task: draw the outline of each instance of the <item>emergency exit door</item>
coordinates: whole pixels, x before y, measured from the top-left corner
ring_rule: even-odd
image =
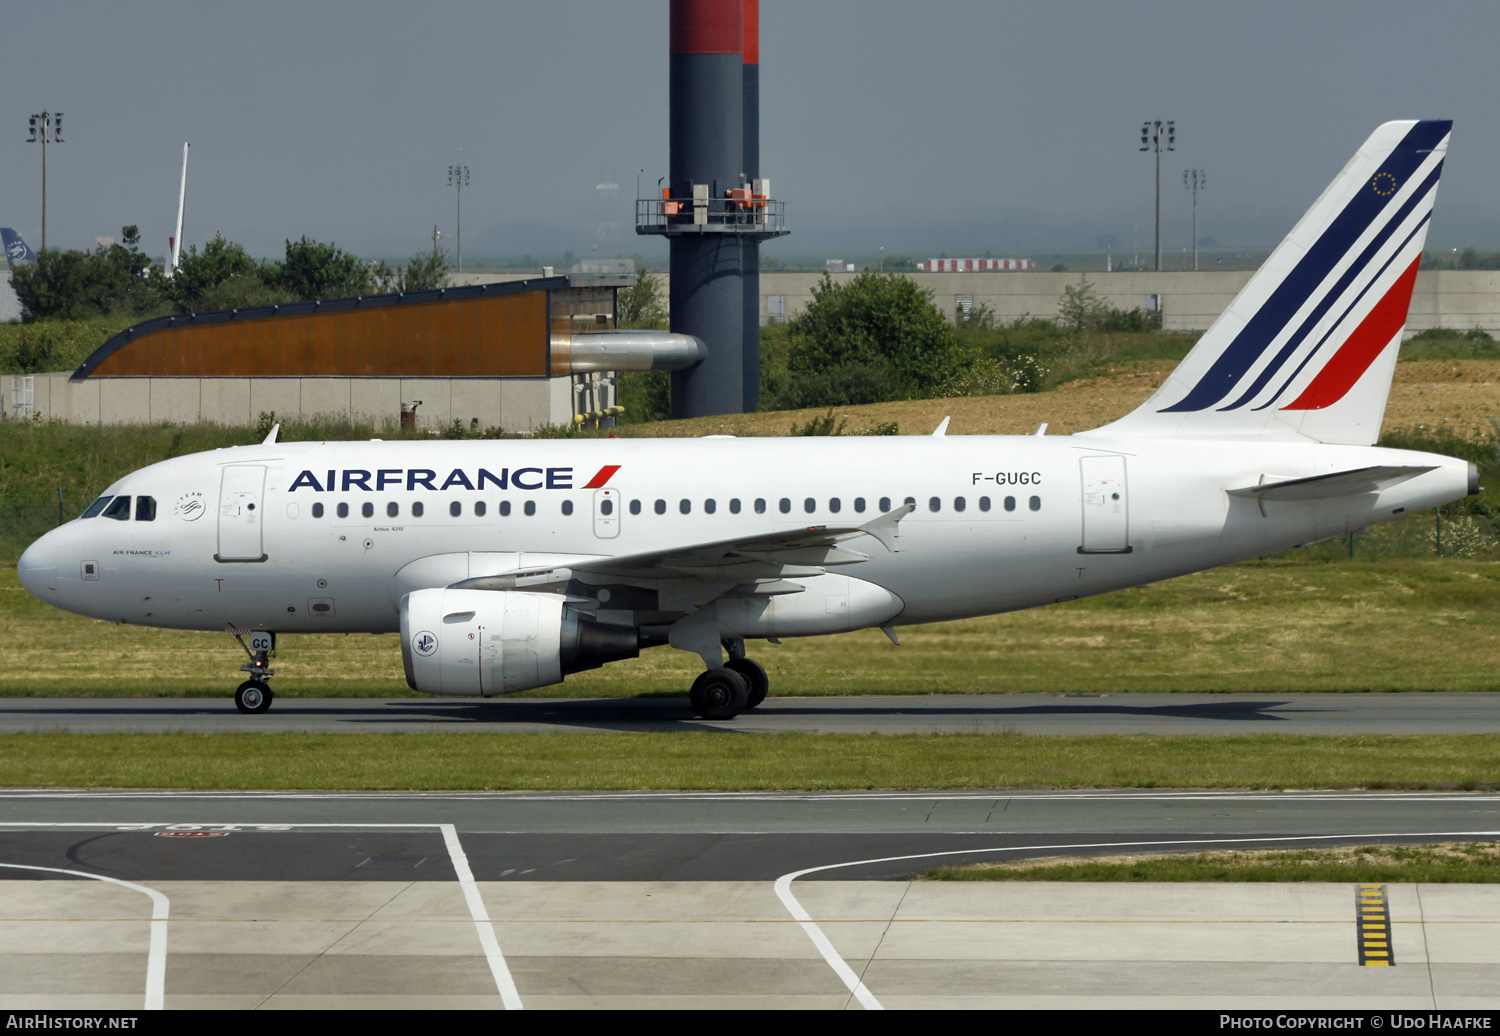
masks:
[[[236,465],[223,468],[218,514],[218,550],[214,559],[221,562],[255,562],[267,560],[263,545],[263,491],[266,469],[264,465]]]
[[[1118,455],[1085,456],[1080,459],[1082,482],[1082,543],[1078,549],[1078,553],[1130,553],[1132,549],[1129,540],[1126,458]]]
[[[594,531],[597,538],[614,538],[619,535],[621,498],[618,489],[598,489],[594,495]]]

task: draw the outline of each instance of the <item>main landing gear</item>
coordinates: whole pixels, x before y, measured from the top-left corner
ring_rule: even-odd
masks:
[[[755,708],[764,701],[770,687],[765,669],[758,663],[745,656],[743,638],[734,638],[723,642],[731,657],[722,667],[708,669],[695,680],[690,691],[690,700],[693,710],[700,718],[712,720],[732,719],[744,710]]]
[[[237,709],[244,714],[259,714],[268,711],[275,696],[269,685],[269,680],[274,674],[274,669],[268,667],[269,655],[275,648],[275,633],[241,630],[230,625],[227,629],[236,639],[249,658],[249,662],[239,667],[251,677],[238,687],[234,696]],[[244,640],[249,636],[249,644]]]

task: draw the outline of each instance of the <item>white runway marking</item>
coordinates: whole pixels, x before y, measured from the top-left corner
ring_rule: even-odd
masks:
[[[164,1010],[164,986],[167,945],[167,928],[170,906],[168,898],[160,892],[135,883],[82,871],[15,864],[0,863],[0,868],[4,868],[71,875],[121,886],[144,894],[151,898],[153,905],[149,942],[144,1004],[144,1010]]]
[[[102,827],[125,831],[151,830],[288,831],[296,828],[409,830],[414,829],[436,829],[441,833],[502,1002],[508,1010],[522,1010],[523,1006],[454,825],[426,823],[395,824],[341,823],[249,824],[219,823],[198,824],[182,823],[84,823],[31,821],[27,822],[0,822],[0,827]],[[159,892],[125,881],[81,871],[0,863],[0,867],[73,875],[111,883],[137,890],[151,897],[154,904],[147,978],[146,1009],[163,1009],[167,927],[168,899]]]
[[[499,945],[497,937],[453,824],[441,824],[441,831],[493,976],[507,1010],[521,1010],[523,1005]]]
[[[996,847],[988,849],[966,849],[868,859],[818,866],[785,874],[776,880],[774,887],[778,897],[807,934],[824,959],[866,1009],[883,1010],[883,1006],[836,950],[826,935],[797,900],[791,889],[792,881],[807,875],[838,869],[911,860],[994,853],[1054,850],[1085,850],[1183,846],[1207,846],[1231,844],[1391,838],[1478,838],[1500,836],[1498,831],[1470,831],[1466,832],[1423,832],[1392,834],[1349,834],[1263,838],[1199,839],[1140,841]]]

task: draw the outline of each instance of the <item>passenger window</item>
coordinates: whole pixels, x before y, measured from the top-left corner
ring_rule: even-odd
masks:
[[[387,516],[393,518],[399,516],[399,504],[393,501],[387,504],[386,511]]]
[[[369,502],[365,502],[362,506],[361,511],[363,517],[368,518],[373,517],[374,512],[374,508],[373,504]]]
[[[449,511],[451,517],[460,517],[462,513],[462,503],[457,501],[450,502]]]
[[[337,517],[342,518],[347,518],[349,515],[349,506],[347,502],[340,502],[336,509]]]
[[[131,500],[131,496],[117,496],[103,513],[104,517],[122,521],[129,520]]]
[[[655,500],[654,509],[655,513],[659,515],[664,515],[666,511],[666,502],[661,499]]]
[[[1016,499],[1012,496],[1007,496],[1004,500],[1004,509],[1008,512],[1014,512],[1016,505]]]
[[[485,502],[481,500],[482,501],[476,501],[473,506],[473,512],[476,517],[484,517],[487,512],[487,506]]]
[[[98,498],[82,513],[81,518],[91,518],[99,515],[113,498],[113,497],[105,495]]]
[[[613,512],[613,503],[610,499],[606,498],[599,502],[599,507],[600,513],[604,516],[610,516]]]
[[[791,501],[787,498],[781,498],[778,505],[781,513],[789,513],[791,509]]]
[[[704,500],[704,509],[705,513],[710,514],[716,513],[716,501],[711,498]]]
[[[425,512],[425,506],[423,502],[419,501],[413,501],[410,512],[413,518],[419,518],[423,516]]]
[[[966,508],[966,501],[962,496],[954,498],[954,510],[958,512],[963,512]]]
[[[912,505],[914,509],[916,501],[914,497],[908,497],[904,499],[904,504]]]
[[[941,499],[935,496],[929,499],[929,510],[932,512],[939,512],[941,509]]]
[[[856,513],[863,513],[866,508],[866,502],[864,497],[856,497],[853,502],[853,506]]]
[[[565,499],[562,503],[561,508],[562,514],[565,516],[571,516],[574,508],[573,501]]]
[[[741,511],[741,501],[737,498],[732,498],[729,502],[729,509],[732,514],[739,514]]]
[[[804,509],[806,513],[813,513],[816,507],[816,501],[810,497],[804,500]]]
[[[680,513],[684,515],[690,514],[691,510],[691,503],[688,499],[684,499],[680,500],[679,507]]]
[[[499,502],[499,514],[503,517],[508,517],[511,513],[511,503],[507,500]]]
[[[989,496],[981,496],[978,501],[979,509],[983,512],[988,512],[991,507],[991,502]]]
[[[324,517],[325,510],[324,506],[320,501],[312,505],[311,511],[313,518],[320,518]]]
[[[638,499],[630,501],[629,510],[632,515],[640,515],[642,508],[641,503]]]
[[[1039,496],[1032,496],[1029,500],[1029,508],[1033,511],[1039,511],[1041,506],[1041,501]]]
[[[881,513],[888,513],[891,509],[891,500],[887,497],[882,497],[879,501],[879,509]]]
[[[536,506],[535,501],[527,500],[523,506],[523,511],[526,516],[534,516],[536,511]]]
[[[831,498],[828,505],[831,513],[839,513],[841,509],[841,502],[839,498]]]
[[[754,509],[756,514],[762,514],[766,512],[766,501],[762,498],[757,498],[754,503]]]
[[[156,502],[152,496],[137,496],[136,501],[135,521],[154,521],[156,515]]]

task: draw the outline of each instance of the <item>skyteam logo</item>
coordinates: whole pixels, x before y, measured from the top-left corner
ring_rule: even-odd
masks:
[[[437,651],[438,641],[434,634],[428,631],[422,631],[414,636],[412,642],[412,650],[421,657],[429,657]]]
[[[12,228],[0,228],[0,240],[3,240],[7,259],[13,262],[36,259],[34,253],[19,235]]]
[[[1316,411],[1339,403],[1401,331],[1406,320],[1452,122],[1422,121],[1412,124],[1395,145],[1373,154],[1363,150],[1322,200],[1275,253],[1205,337],[1229,339],[1182,398],[1160,409],[1161,413],[1279,409]]]

